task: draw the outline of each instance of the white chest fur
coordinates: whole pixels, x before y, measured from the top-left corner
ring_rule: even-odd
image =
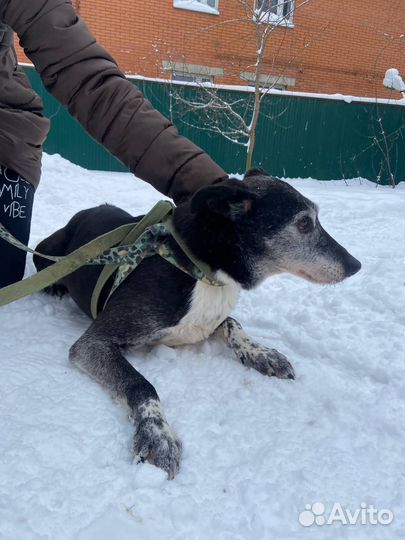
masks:
[[[189,311],[179,322],[176,326],[167,329],[159,342],[169,346],[175,346],[194,343],[207,339],[222,322],[229,316],[237,301],[241,289],[240,285],[233,280],[227,275],[219,271],[216,277],[226,285],[221,287],[211,286],[199,281],[196,284],[193,291]]]

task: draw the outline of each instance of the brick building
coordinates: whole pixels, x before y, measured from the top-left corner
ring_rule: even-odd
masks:
[[[392,67],[399,69],[405,77],[405,0],[374,1],[362,0],[256,0],[150,0],[146,2],[131,0],[73,0],[74,6],[103,45],[109,50],[125,73],[129,74],[181,80],[208,80],[220,84],[245,85],[251,82],[257,48],[255,27],[250,13],[241,5],[245,2],[251,6],[256,1],[256,8],[264,3],[269,12],[268,20],[262,24],[272,24],[274,28],[267,45],[262,72],[265,80],[281,89],[310,92],[351,94],[359,96],[400,98],[399,93],[386,90],[382,84],[385,70]],[[274,24],[280,18],[284,20],[279,27]],[[20,51],[20,61],[25,59]]]

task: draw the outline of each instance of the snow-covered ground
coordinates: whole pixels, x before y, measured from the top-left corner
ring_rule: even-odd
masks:
[[[252,336],[288,355],[298,375],[294,382],[267,378],[238,364],[220,342],[213,341],[174,350],[163,346],[131,352],[129,359],[158,389],[168,420],[185,444],[180,473],[173,481],[167,481],[164,472],[148,464],[134,465],[130,453],[133,431],[124,410],[95,383],[68,364],[67,350],[90,323],[69,298],[60,300],[39,294],[0,309],[1,363],[0,394],[0,537],[8,540],[45,538],[98,540],[225,539],[398,539],[404,537],[404,212],[404,188],[377,187],[366,181],[319,182],[311,180],[292,180],[292,184],[320,205],[322,225],[364,264],[361,273],[334,287],[320,287],[291,276],[274,277],[256,290],[242,295],[234,314]],[[128,174],[89,172],[56,156],[45,156],[43,180],[36,196],[30,245],[62,226],[77,210],[108,201],[136,214],[146,212],[160,196],[153,189]],[[326,518],[335,502],[353,512],[365,505],[394,512],[391,525],[343,525],[339,523],[303,527],[298,519],[306,504],[324,503]],[[35,271],[29,258],[28,273]]]

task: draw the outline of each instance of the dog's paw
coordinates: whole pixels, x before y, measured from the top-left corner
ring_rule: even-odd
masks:
[[[218,328],[219,335],[224,338],[229,347],[233,350],[240,362],[246,366],[253,368],[265,375],[286,379],[295,379],[294,369],[285,356],[276,350],[265,347],[252,340],[244,331],[239,322],[229,316]]]
[[[169,479],[173,479],[179,469],[182,450],[182,446],[180,441],[176,436],[164,418],[149,417],[141,420],[137,429],[134,439],[134,452],[135,456],[141,462],[146,461],[166,471]]]
[[[255,369],[264,375],[273,376],[284,379],[295,379],[294,369],[286,357],[275,349],[265,348],[267,347],[258,346],[255,348],[240,350],[240,359],[243,364],[247,366]]]

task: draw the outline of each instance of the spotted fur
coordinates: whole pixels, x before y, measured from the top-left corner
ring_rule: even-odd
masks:
[[[252,340],[244,331],[240,323],[229,316],[217,329],[217,333],[234,352],[237,358],[243,365],[254,369],[265,375],[291,379],[295,379],[294,369],[286,357],[275,349],[268,348]]]

